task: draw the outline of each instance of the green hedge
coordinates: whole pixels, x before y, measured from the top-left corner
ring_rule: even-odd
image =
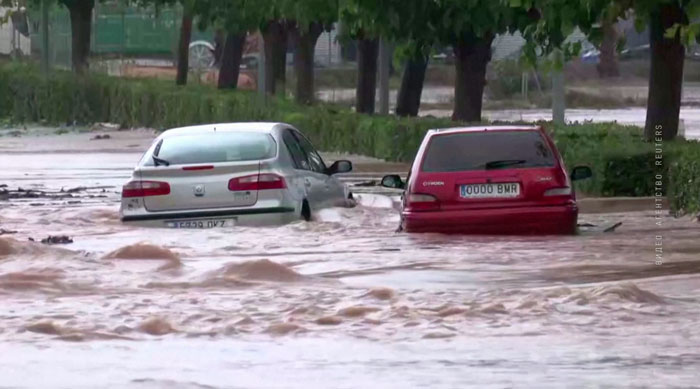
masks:
[[[700,148],[697,142],[689,142],[679,145],[672,153],[672,159],[669,168],[669,196],[671,208],[676,214],[695,213],[700,212]]]
[[[648,196],[655,193],[656,177],[660,172],[662,184],[660,192],[665,196],[668,185],[668,170],[667,166],[660,168],[655,167],[655,151],[647,151],[649,152],[629,153],[614,153],[605,157],[604,171],[602,181],[602,194],[605,196]]]
[[[296,105],[286,100],[271,98],[264,102],[254,92],[236,91],[220,91],[207,86],[193,85],[179,87],[161,80],[124,79],[97,75],[79,79],[68,72],[55,71],[48,77],[43,77],[36,68],[21,64],[0,64],[0,117],[16,122],[40,122],[52,125],[76,123],[113,122],[128,127],[149,127],[164,129],[191,124],[242,121],[278,121],[290,123],[303,130],[320,149],[368,155],[392,161],[408,162],[412,160],[427,129],[455,126],[449,119],[425,118],[399,118],[388,116],[367,116],[329,105],[310,107]],[[577,183],[577,190],[590,195],[615,196],[654,196],[655,174],[663,174],[674,211],[678,213],[700,211],[700,143],[677,141],[664,143],[664,166],[661,170],[654,166],[654,147],[643,141],[641,128],[610,123],[587,123],[559,126],[543,123],[551,131],[568,167],[583,164],[591,166],[595,178]]]

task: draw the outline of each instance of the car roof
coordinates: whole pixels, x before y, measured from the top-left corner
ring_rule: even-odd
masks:
[[[238,122],[236,123],[220,123],[200,125],[175,128],[167,130],[160,135],[164,138],[175,136],[204,134],[215,132],[251,132],[268,134],[272,134],[278,127],[292,127],[283,123],[273,122]]]
[[[460,127],[456,127],[440,129],[433,129],[429,131],[428,135],[438,135],[451,134],[464,133],[477,132],[500,131],[539,131],[542,127],[533,125],[497,125],[493,126],[480,126]]]

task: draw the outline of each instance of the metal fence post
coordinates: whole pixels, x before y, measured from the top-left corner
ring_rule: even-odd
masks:
[[[42,0],[41,5],[41,69],[44,74],[48,74],[49,70],[50,70],[49,57],[49,0]]]
[[[264,40],[263,36],[262,31],[259,31],[258,36],[258,54],[258,68],[257,83],[259,95],[264,103],[266,96],[265,63]]]

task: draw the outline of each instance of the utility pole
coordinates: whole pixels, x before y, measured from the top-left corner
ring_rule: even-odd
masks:
[[[379,44],[379,109],[379,113],[383,115],[389,115],[389,85],[390,71],[392,56],[392,51],[390,45],[386,40],[382,38]]]
[[[41,69],[43,74],[47,75],[50,69],[49,58],[49,0],[42,0],[41,5]]]

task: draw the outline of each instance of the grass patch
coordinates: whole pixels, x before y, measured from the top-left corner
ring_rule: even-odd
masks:
[[[371,156],[391,161],[410,162],[428,129],[451,127],[464,124],[451,122],[448,118],[400,118],[388,116],[357,114],[343,107],[330,105],[300,106],[284,99],[270,98],[262,102],[256,93],[243,91],[221,91],[205,85],[176,86],[168,82],[157,80],[122,79],[99,75],[77,78],[72,73],[56,71],[46,78],[34,67],[16,64],[0,65],[0,90],[10,92],[0,95],[0,116],[14,123],[41,122],[50,125],[61,125],[66,123],[87,124],[98,122],[113,122],[125,127],[149,127],[161,129],[204,123],[251,121],[287,122],[303,130],[319,148],[325,151],[346,152]],[[700,143],[677,140],[664,143],[664,166],[659,170],[654,164],[654,150],[652,145],[643,141],[641,128],[610,123],[582,123],[563,126],[542,123],[551,131],[568,167],[583,164],[590,165],[595,174],[593,179],[580,183],[578,189],[591,196],[617,196],[622,195],[653,196],[655,192],[655,174],[661,174],[669,179],[667,187],[674,213],[697,212],[700,202]]]

